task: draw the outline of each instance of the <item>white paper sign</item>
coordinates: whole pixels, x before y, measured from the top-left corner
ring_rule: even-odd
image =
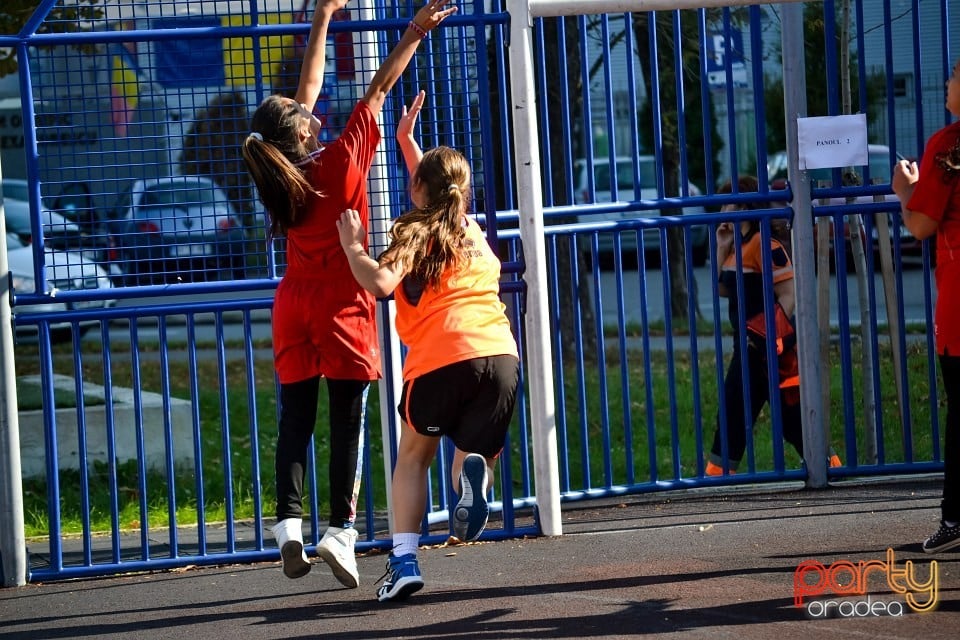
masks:
[[[799,166],[800,170],[854,166],[863,166],[868,164],[868,148],[866,114],[855,114],[851,115],[798,118],[798,134]]]

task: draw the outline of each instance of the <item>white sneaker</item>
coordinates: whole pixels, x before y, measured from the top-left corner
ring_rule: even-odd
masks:
[[[317,553],[331,568],[334,575],[343,586],[356,589],[359,585],[359,575],[356,562],[355,551],[355,544],[359,533],[353,528],[346,529],[335,527],[328,527],[322,539],[317,547]]]
[[[289,578],[293,579],[305,576],[311,570],[311,565],[305,553],[301,532],[302,520],[298,518],[286,518],[276,523],[271,529],[281,552],[283,567],[283,573]]]

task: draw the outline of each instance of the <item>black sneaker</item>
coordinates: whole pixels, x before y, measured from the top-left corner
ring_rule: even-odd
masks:
[[[954,548],[960,546],[960,523],[953,526],[947,526],[942,520],[938,531],[927,539],[922,545],[923,549],[926,553],[936,553]]]
[[[485,495],[487,486],[488,468],[484,457],[478,454],[471,453],[464,457],[460,476],[461,496],[454,510],[453,528],[455,536],[464,542],[476,540],[482,533],[488,520],[489,510]]]

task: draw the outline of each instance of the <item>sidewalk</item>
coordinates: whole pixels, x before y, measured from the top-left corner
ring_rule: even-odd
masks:
[[[0,589],[0,638],[184,638],[240,640],[321,637],[331,634],[356,639],[391,638],[521,639],[634,637],[783,640],[822,638],[957,638],[960,620],[960,551],[928,556],[921,551],[919,543],[937,527],[940,476],[876,481],[843,481],[824,491],[805,491],[796,484],[636,496],[565,504],[563,536],[422,549],[420,556],[426,587],[405,603],[381,604],[374,599],[375,582],[383,573],[385,554],[360,557],[361,588],[343,590],[322,563],[300,581],[285,580],[276,563],[211,568]],[[932,613],[914,613],[905,594],[894,593],[882,571],[870,574],[865,595],[843,597],[828,593],[806,597],[807,609],[794,607],[794,572],[802,561],[815,559],[827,567],[840,560],[887,562],[890,547],[898,571],[910,560],[917,583],[927,582],[932,560],[937,560],[938,606]],[[855,615],[870,606],[877,615]],[[812,618],[826,609],[829,619]]]

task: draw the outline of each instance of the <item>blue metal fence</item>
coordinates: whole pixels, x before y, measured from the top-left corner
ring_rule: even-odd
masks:
[[[216,2],[158,2],[105,5],[83,19],[69,18],[45,0],[20,34],[0,36],[18,55],[24,149],[3,150],[3,175],[27,179],[34,266],[15,291],[18,375],[39,375],[42,446],[23,455],[45,457],[42,475],[24,478],[30,520],[48,527],[30,546],[32,580],[280,557],[262,531],[272,498],[272,452],[277,410],[268,331],[270,295],[285,266],[282,242],[266,243],[261,209],[238,156],[239,143],[258,100],[295,82],[310,9],[298,0],[249,3],[242,15],[216,13]],[[760,220],[765,238],[773,221],[792,218],[790,184],[775,183],[766,163],[783,139],[766,123],[779,77],[777,14],[769,7],[537,19],[534,57],[542,61],[537,77],[560,472],[564,500],[711,485],[803,479],[807,472],[781,439],[777,400],[748,432],[746,457],[737,475],[705,477],[703,451],[725,411],[721,392],[732,332],[714,274],[716,211],[722,203],[762,199],[771,209],[741,214]],[[828,219],[832,238],[846,238],[851,216],[862,215],[868,245],[873,247],[877,215],[892,221],[894,263],[919,262],[891,273],[897,303],[887,302],[874,260],[867,260],[863,295],[852,295],[845,242],[833,242],[834,276],[821,272],[836,315],[825,368],[839,361],[828,397],[832,443],[845,462],[830,477],[942,469],[932,330],[932,255],[899,233],[899,206],[889,198],[888,177],[860,169],[863,185],[842,186],[839,170],[813,189],[817,217]],[[426,43],[384,109],[381,179],[370,183],[376,216],[396,217],[406,202],[404,179],[392,132],[400,108],[422,87],[429,91],[420,129],[424,145],[448,144],[463,150],[473,165],[477,210],[504,262],[503,292],[520,345],[525,345],[525,255],[519,241],[507,72],[507,15],[503,1],[468,2]],[[957,13],[916,7],[894,20],[887,0],[856,1],[856,106],[881,99],[870,141],[917,155],[942,110],[929,108],[949,69]],[[334,135],[364,82],[358,70],[378,63],[356,58],[353,44],[363,33],[375,36],[382,59],[416,8],[411,1],[370,3],[373,21],[348,13],[330,27],[332,52],[321,115]],[[197,234],[176,245],[137,221],[137,182],[187,175],[210,181],[185,201],[235,235],[209,243]],[[485,537],[509,537],[536,532],[529,412],[522,392],[494,491],[498,513]],[[395,407],[392,387],[385,383],[371,399],[365,441],[360,550],[387,546],[385,458],[396,455],[396,425],[380,423],[374,406]],[[425,544],[446,539],[450,451],[443,448],[431,477]],[[310,548],[319,541],[324,472],[308,469]],[[717,195],[718,183],[745,172],[761,177],[761,194]],[[914,34],[910,64],[892,60],[892,33]],[[90,288],[77,263],[103,265],[113,287]],[[842,112],[838,74],[826,73],[827,114]],[[862,297],[871,313],[863,333],[849,306]],[[904,299],[919,291],[919,318],[905,316]],[[884,40],[875,38],[866,16],[882,15]],[[63,383],[72,388],[75,407],[59,409]],[[914,333],[885,337],[893,317]],[[64,512],[80,528],[74,545],[63,526]],[[926,67],[926,46],[934,46],[941,63]],[[800,300],[797,313],[816,313],[816,301]],[[885,91],[868,93],[869,78],[881,78]],[[826,47],[827,68],[837,69],[834,47]],[[838,10],[830,0],[817,9],[832,17]],[[94,385],[104,391],[92,404],[86,399]],[[521,365],[524,383],[539,373]],[[68,453],[61,445],[66,432],[74,433]],[[890,396],[896,377],[905,396]],[[908,74],[912,91],[899,94]]]

